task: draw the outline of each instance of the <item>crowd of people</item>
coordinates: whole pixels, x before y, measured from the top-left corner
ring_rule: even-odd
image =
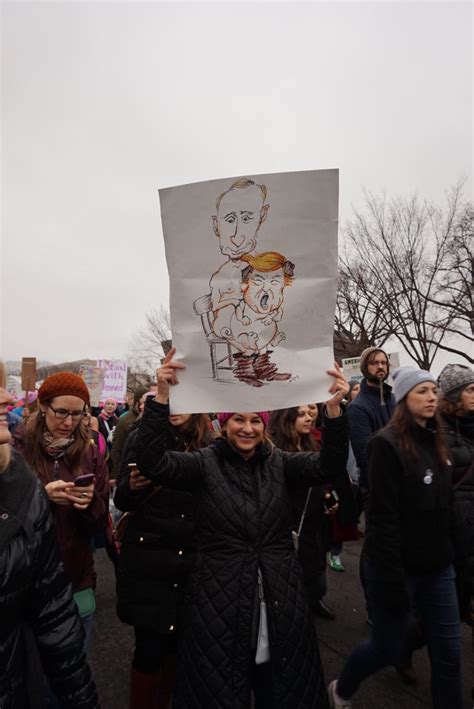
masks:
[[[130,665],[129,709],[200,708],[266,709],[327,708],[348,709],[362,681],[382,668],[394,664],[403,682],[416,683],[412,655],[426,645],[431,665],[431,696],[434,709],[462,709],[461,623],[474,621],[474,370],[464,365],[447,365],[438,378],[415,367],[392,370],[385,350],[371,346],[361,354],[362,382],[347,382],[337,363],[328,373],[332,381],[326,401],[275,411],[171,414],[168,397],[185,365],[170,351],[157,371],[155,386],[136,388],[124,412],[114,399],[105,399],[98,413],[91,410],[88,389],[80,376],[64,371],[47,377],[23,410],[15,411],[13,397],[5,390],[5,368],[0,369],[0,708],[95,708],[101,705],[88,663],[95,607],[94,550],[103,544],[115,565],[118,619],[134,628],[134,650]],[[328,594],[327,573],[344,573],[344,543],[363,538],[359,577],[365,597],[370,634],[341,665],[339,675],[326,685],[313,616],[336,619]]]

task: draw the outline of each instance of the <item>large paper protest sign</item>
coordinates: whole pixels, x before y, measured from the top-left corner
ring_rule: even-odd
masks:
[[[80,365],[79,374],[83,379],[89,390],[90,398],[90,403],[92,407],[98,407],[100,403],[103,399],[101,398],[106,374],[106,370],[101,368],[88,365]]]
[[[101,402],[108,398],[114,398],[120,403],[124,403],[127,384],[127,362],[118,360],[97,360],[97,366],[105,370],[105,377],[101,394]]]
[[[338,170],[315,171],[247,176],[204,182],[159,190],[166,255],[170,277],[170,300],[173,344],[177,349],[177,359],[183,359],[187,368],[179,375],[180,385],[172,388],[171,407],[174,412],[245,411],[282,408],[326,399],[329,380],[326,371],[333,362],[333,329],[337,278]]]

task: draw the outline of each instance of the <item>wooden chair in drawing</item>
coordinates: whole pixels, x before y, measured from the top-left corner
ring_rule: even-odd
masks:
[[[209,344],[213,379],[219,382],[219,372],[225,370],[232,370],[232,352],[230,344],[226,339],[216,336],[212,329],[212,308],[211,295],[207,294],[195,300],[193,304],[194,312],[200,317],[203,330],[208,344]],[[226,349],[226,354],[222,357],[222,347],[223,345]],[[218,354],[218,347],[220,347],[220,354]]]

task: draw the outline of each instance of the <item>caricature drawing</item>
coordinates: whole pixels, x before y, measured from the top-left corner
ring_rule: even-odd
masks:
[[[231,317],[235,314],[238,319],[243,319],[240,309],[242,295],[240,289],[241,273],[246,264],[241,257],[254,251],[256,247],[258,230],[267,217],[270,205],[266,203],[267,191],[265,185],[258,185],[253,180],[245,178],[236,181],[224,192],[216,200],[216,214],[212,218],[214,232],[219,241],[219,246],[222,254],[227,257],[227,261],[213,274],[210,280],[212,310],[213,314],[212,328],[217,337],[222,337],[223,331],[228,332]]]
[[[279,373],[277,367],[270,359],[274,347],[286,339],[286,334],[279,329],[278,324],[283,316],[284,288],[292,284],[294,277],[294,264],[278,252],[265,252],[257,255],[246,254],[241,259],[248,265],[242,270],[240,287],[242,296],[241,316],[235,311],[231,317],[229,327],[220,333],[237,351],[233,356],[234,363],[233,374],[240,381],[256,387],[262,386],[264,381],[287,381],[292,377],[291,373]]]

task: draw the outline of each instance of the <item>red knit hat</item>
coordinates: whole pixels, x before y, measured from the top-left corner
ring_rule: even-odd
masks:
[[[87,404],[89,404],[90,396],[89,391],[84,381],[79,375],[69,372],[59,372],[46,378],[38,391],[38,398],[40,403],[44,403],[50,401],[56,397],[69,395],[79,397]]]

